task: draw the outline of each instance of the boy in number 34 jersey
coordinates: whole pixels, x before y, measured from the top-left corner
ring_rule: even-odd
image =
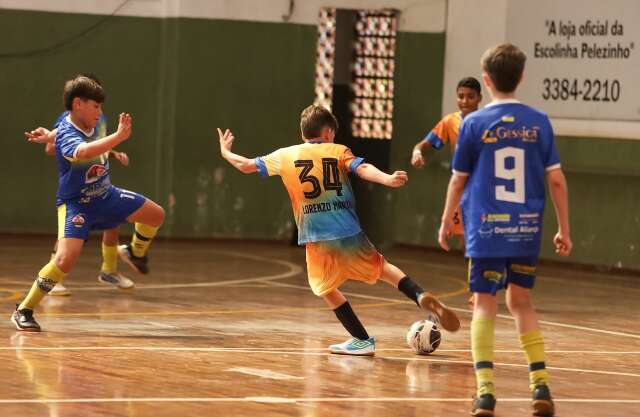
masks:
[[[290,197],[299,233],[299,244],[306,245],[306,257],[309,283],[314,294],[323,298],[353,338],[343,343],[330,346],[331,353],[354,355],[373,355],[375,351],[375,338],[371,338],[338,288],[350,278],[372,284],[381,279],[397,288],[424,309],[435,314],[445,330],[457,331],[461,323],[456,314],[441,303],[398,268],[385,260],[362,231],[355,210],[355,200],[348,176],[353,173],[365,180],[396,188],[403,186],[407,180],[406,172],[397,171],[392,174],[385,174],[356,156],[345,146],[333,143],[338,124],[332,113],[320,106],[309,106],[302,112],[301,119],[302,138],[304,143],[280,149],[264,157],[249,159],[231,152],[234,136],[228,129],[224,132],[218,129],[221,153],[226,160],[243,173],[259,172],[264,177],[277,175],[281,177]]]

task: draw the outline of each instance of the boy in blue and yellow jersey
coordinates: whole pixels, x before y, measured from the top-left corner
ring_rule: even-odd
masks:
[[[448,144],[452,155],[455,151],[457,142],[460,125],[465,117],[478,109],[479,104],[482,99],[480,82],[474,77],[465,77],[459,81],[456,90],[457,104],[459,111],[446,115],[424,138],[414,146],[411,159],[411,163],[414,168],[423,168],[426,162],[422,153],[430,147],[438,151]],[[454,214],[454,228],[453,233],[463,239],[464,232],[460,215],[460,211],[456,210]]]
[[[29,293],[10,318],[19,331],[40,331],[40,327],[33,317],[33,310],[47,293],[71,271],[82,250],[83,244],[92,229],[112,229],[125,222],[135,223],[135,232],[131,245],[124,245],[118,248],[121,257],[135,269],[144,273],[148,270],[146,253],[150,243],[164,219],[164,210],[154,202],[138,194],[111,186],[107,156],[109,151],[129,138],[131,131],[131,115],[120,113],[118,129],[114,134],[89,142],[100,119],[105,94],[99,83],[85,76],[78,76],[66,83],[63,96],[65,106],[70,112],[57,128],[55,148],[59,171],[59,185],[57,195],[58,223],[58,247],[55,257],[41,269]]]
[[[510,44],[503,44],[487,50],[482,58],[483,80],[493,100],[489,105],[465,118],[460,130],[457,149],[453,159],[453,173],[449,186],[439,236],[440,245],[448,251],[447,240],[453,233],[452,213],[461,201],[466,240],[466,254],[469,259],[469,286],[474,295],[474,308],[471,329],[471,344],[478,389],[472,410],[474,416],[493,416],[496,401],[493,378],[494,324],[497,310],[496,291],[506,288],[506,305],[514,318],[528,362],[533,414],[537,416],[554,416],[554,406],[548,386],[543,339],[530,295],[535,280],[536,266],[541,244],[542,222],[545,203],[545,176],[548,183],[558,222],[558,231],[554,238],[557,254],[568,256],[572,248],[569,231],[568,194],[566,182],[555,146],[553,131],[547,114],[516,101],[514,93],[522,78],[526,57],[521,50]]]
[[[263,176],[280,176],[289,194],[299,232],[299,244],[306,245],[306,257],[309,283],[314,294],[321,297],[333,310],[352,338],[344,343],[330,346],[331,353],[354,355],[373,355],[375,351],[375,339],[370,337],[339,288],[348,278],[372,284],[381,279],[396,287],[425,310],[433,312],[446,330],[457,331],[460,325],[457,315],[441,303],[395,266],[386,261],[371,243],[361,229],[355,210],[355,200],[348,174],[355,174],[364,179],[390,187],[402,187],[408,179],[405,172],[397,171],[392,174],[383,173],[374,166],[353,155],[346,146],[333,143],[338,126],[335,117],[325,108],[318,106],[310,106],[301,113],[302,144],[279,149],[269,155],[249,160],[230,151],[235,138],[229,130],[223,132],[219,129],[221,155],[242,173],[258,172]]]
[[[102,254],[103,260],[98,277],[99,282],[111,285],[121,289],[129,289],[135,286],[133,281],[118,272],[118,254],[117,249],[119,237],[119,227],[103,231],[102,248]],[[49,155],[55,155],[55,138],[58,126],[69,116],[69,110],[62,112],[55,122],[52,130],[40,127],[25,134],[29,141],[37,143],[45,144],[45,153]],[[91,140],[96,140],[107,136],[107,119],[102,113],[98,122],[94,130]],[[124,166],[128,166],[129,160],[127,153],[110,150],[108,156],[112,156]],[[66,296],[72,294],[60,281],[49,293],[49,295]],[[94,75],[85,75],[99,84],[101,83]],[[55,257],[57,242],[52,253],[52,257]]]

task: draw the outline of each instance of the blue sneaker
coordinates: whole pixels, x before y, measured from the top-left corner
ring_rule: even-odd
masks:
[[[361,356],[373,356],[375,353],[375,338],[371,337],[366,340],[361,340],[356,338],[352,338],[340,344],[334,344],[329,347],[331,353],[336,354],[348,355]]]

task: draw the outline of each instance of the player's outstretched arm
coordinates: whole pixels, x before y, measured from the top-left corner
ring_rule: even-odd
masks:
[[[411,161],[411,165],[415,168],[422,168],[426,163],[423,153],[425,150],[431,147],[431,144],[425,140],[420,140],[414,147],[412,152]]]
[[[551,197],[554,205],[558,224],[558,231],[554,238],[554,243],[556,248],[556,252],[561,256],[568,256],[572,249],[572,242],[570,237],[570,233],[568,201],[568,189],[565,177],[562,170],[558,168],[548,172],[547,176],[547,180]]]
[[[408,181],[408,177],[406,171],[396,171],[392,174],[388,174],[381,171],[378,168],[371,164],[363,163],[356,168],[356,174],[361,178],[367,181],[384,185],[388,187],[395,188],[402,187]]]
[[[24,133],[26,137],[29,142],[37,143],[45,145],[45,154],[50,156],[55,155],[55,146],[54,146],[57,129],[49,130],[43,127],[39,127],[29,132]]]
[[[453,220],[454,213],[460,202],[468,177],[469,176],[454,173],[451,178],[448,187],[444,211],[442,216],[441,225],[439,231],[438,238],[440,246],[447,251],[450,249],[447,240],[452,236],[454,227]]]
[[[74,156],[78,159],[92,159],[109,151],[130,137],[132,129],[132,119],[130,115],[126,113],[120,113],[119,120],[118,130],[114,133],[101,139],[88,143],[83,143],[77,147]]]
[[[110,150],[108,155],[113,157],[117,160],[124,166],[128,166],[130,161],[128,155],[124,152],[119,152],[114,150]]]
[[[46,144],[53,143],[55,140],[57,129],[51,130],[51,131],[43,127],[39,127],[29,132],[24,132],[25,136],[29,142],[37,143],[42,144]]]
[[[222,157],[238,170],[246,174],[257,172],[257,168],[255,160],[246,158],[231,151],[234,139],[233,133],[228,128],[224,132],[219,128],[217,128],[220,144],[220,149]]]

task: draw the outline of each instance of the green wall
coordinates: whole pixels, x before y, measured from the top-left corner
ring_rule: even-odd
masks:
[[[299,141],[298,119],[300,110],[313,100],[316,28],[304,25],[192,19],[110,18],[90,33],[58,49],[25,57],[6,56],[11,53],[40,49],[59,42],[104,18],[95,16],[0,10],[0,89],[2,93],[0,135],[6,153],[0,168],[0,188],[4,201],[0,208],[0,232],[53,232],[55,228],[54,198],[57,178],[54,160],[44,155],[40,147],[22,140],[22,132],[36,125],[49,125],[62,109],[61,91],[64,80],[80,71],[97,73],[107,90],[106,114],[112,122],[121,110],[134,115],[134,136],[122,146],[133,162],[127,169],[113,164],[113,183],[144,193],[166,207],[169,215],[163,233],[168,236],[201,236],[273,239],[288,240],[293,225],[288,199],[279,180],[239,174],[219,157],[216,127],[233,128],[238,152],[254,157]],[[445,34],[399,33],[397,41],[396,98],[390,168],[408,170],[411,180],[402,191],[377,188],[371,199],[381,204],[360,204],[360,210],[381,210],[387,220],[369,230],[377,242],[437,246],[436,234],[450,172],[448,151],[430,152],[426,169],[416,171],[409,166],[410,149],[439,119],[441,112]],[[558,145],[569,182],[575,252],[570,261],[640,269],[640,142],[610,139],[558,138]],[[550,241],[555,227],[552,209],[548,209],[543,256],[553,257]]]

